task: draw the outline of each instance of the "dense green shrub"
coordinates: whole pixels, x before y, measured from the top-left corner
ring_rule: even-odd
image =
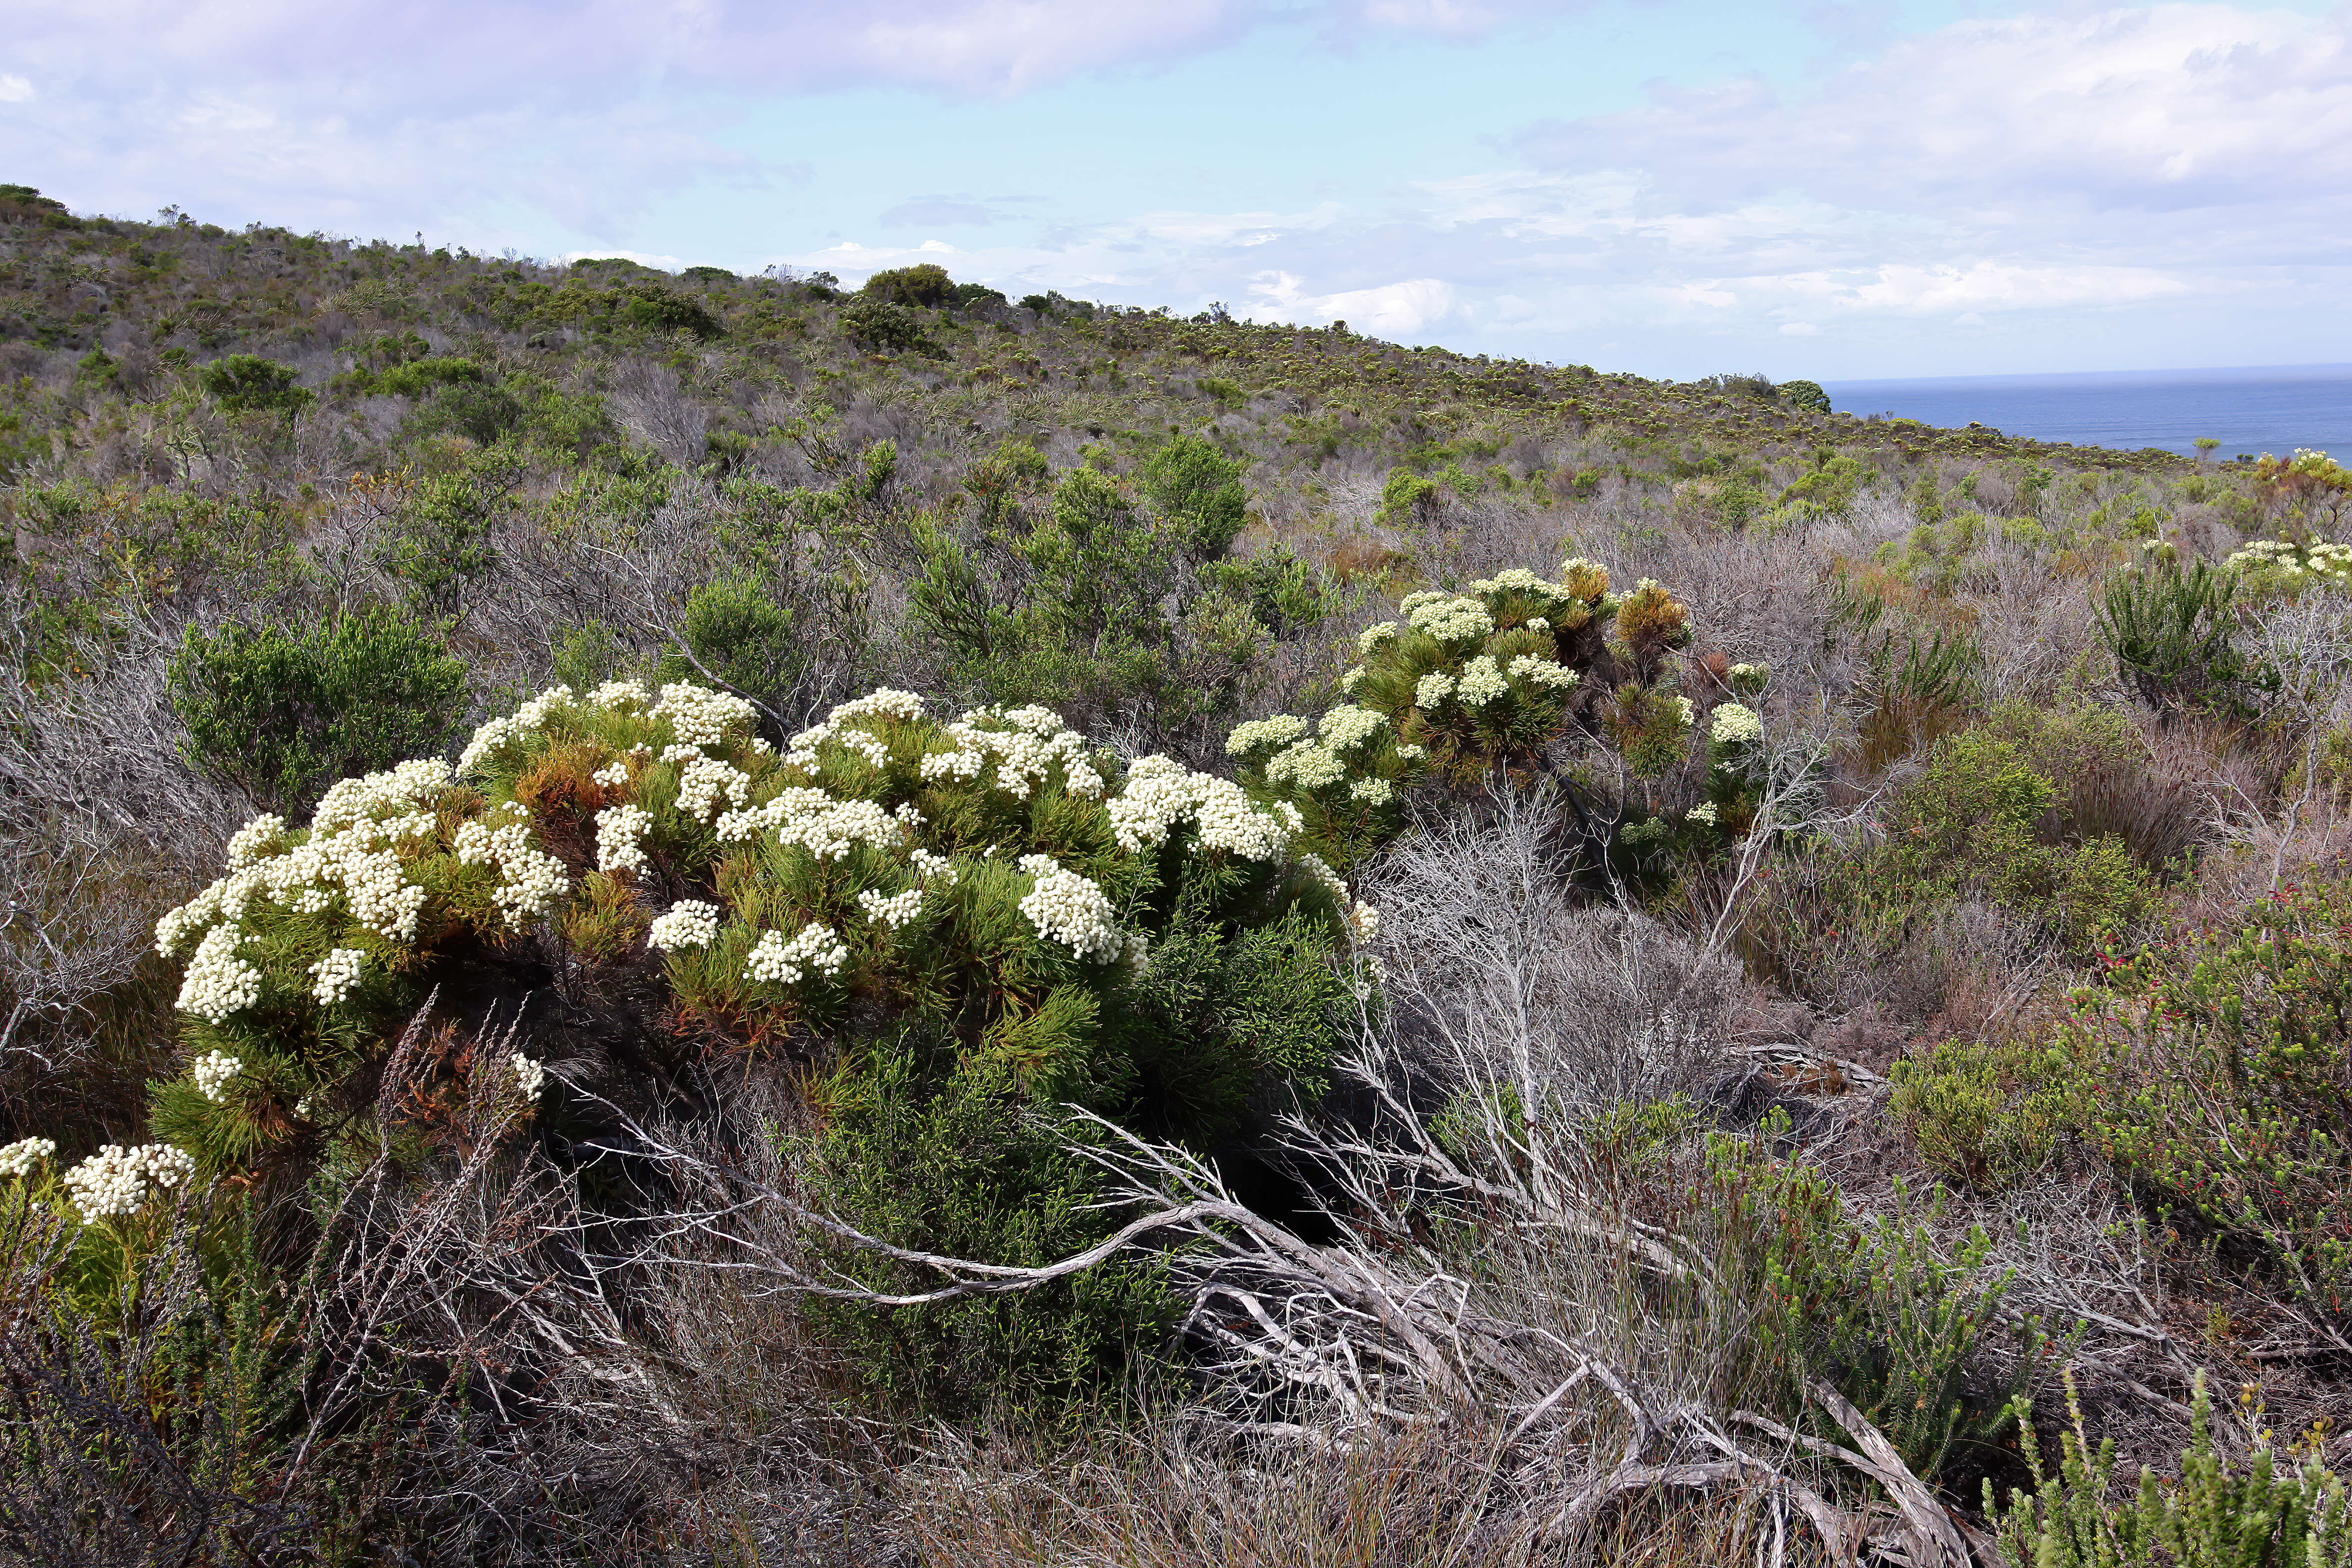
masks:
[[[941,647],[950,684],[1003,701],[1034,700],[1092,721],[1150,726],[1150,733],[1185,739],[1229,716],[1242,697],[1244,679],[1266,633],[1244,596],[1222,586],[1213,570],[1232,537],[1238,466],[1195,441],[1150,472],[1148,486],[1180,510],[1172,513],[1090,466],[1070,469],[1050,483],[1044,458],[1027,446],[1011,445],[966,475],[964,513],[949,521],[919,521],[911,534],[921,564],[910,585],[910,619]]]
[[[620,319],[648,331],[662,333],[686,332],[699,340],[709,341],[725,335],[725,325],[699,300],[666,285],[649,281],[627,286],[618,310]]]
[[[2060,1429],[2060,1463],[2050,1470],[2030,1424],[2022,1428],[2022,1445],[2034,1489],[2013,1488],[2004,1508],[1990,1479],[1985,1481],[1984,1513],[1998,1528],[1998,1547],[2008,1568],[2347,1568],[2352,1564],[2352,1502],[2344,1482],[2321,1461],[2316,1435],[2281,1449],[2265,1427],[2243,1459],[2226,1459],[2214,1445],[2210,1400],[2200,1371],[2193,1393],[2191,1445],[2181,1456],[2179,1479],[2165,1484],[2145,1467],[2133,1501],[2114,1502],[2115,1443],[2111,1437],[2094,1447],[2085,1432],[2081,1406],[2068,1387],[2068,1425]]]
[[[895,353],[927,351],[930,346],[920,319],[906,307],[887,300],[860,299],[844,307],[839,317],[843,332],[856,344],[876,352]]]
[[[957,287],[944,268],[935,263],[920,263],[900,268],[881,269],[868,277],[859,292],[867,300],[908,307],[936,308],[950,302],[956,296]]]
[[[2165,720],[2190,710],[2231,714],[2245,711],[2251,696],[2275,688],[2278,676],[2237,651],[2233,604],[2239,587],[2236,575],[2199,560],[2183,572],[2174,560],[2163,558],[2147,566],[2120,573],[2108,579],[2095,610],[2099,632],[2126,681]]]
[[[2341,1325],[2352,1312],[2352,1173],[2343,1152],[2352,1142],[2352,1094],[2342,1068],[2352,1036],[2352,887],[2334,882],[2278,896],[2241,931],[2148,948],[2084,996],[2055,1042],[2084,1139],[2149,1194],[2218,1231],[2258,1245],[2306,1309]]]
[[[2067,1121],[2067,1098],[2051,1074],[2045,1048],[2033,1043],[1986,1044],[1954,1039],[1937,1045],[1926,1055],[1897,1061],[1889,1071],[1895,1087],[1888,1102],[1888,1112],[1910,1132],[1927,1166],[1947,1180],[1981,1191],[1998,1191],[2034,1173],[2046,1163]]]
[[[712,678],[755,701],[769,705],[788,691],[810,664],[792,608],[780,603],[761,581],[748,577],[708,583],[690,594],[677,629],[693,654],[693,663],[675,653],[665,658],[659,674],[664,680]]]
[[[254,355],[236,353],[208,363],[198,373],[201,384],[225,409],[236,412],[257,411],[295,412],[310,405],[313,395],[298,385],[293,367]]]
[[[200,771],[235,785],[265,808],[283,813],[305,811],[336,777],[385,767],[404,757],[434,752],[448,738],[464,710],[467,669],[429,630],[400,612],[378,608],[294,629],[233,623],[213,633],[191,626],[167,669],[173,708],[188,729],[188,760]]]
[[[1810,380],[1797,379],[1780,383],[1777,389],[1778,399],[1790,406],[1819,414],[1828,414],[1833,411],[1832,400],[1819,383]]]

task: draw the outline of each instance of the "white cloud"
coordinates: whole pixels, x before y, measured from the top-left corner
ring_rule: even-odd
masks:
[[[1251,280],[1250,290],[1257,299],[1238,313],[1251,320],[1292,322],[1349,321],[1351,329],[1378,338],[1402,339],[1455,315],[1458,307],[1456,289],[1445,281],[1427,277],[1372,287],[1310,296],[1296,275],[1278,271],[1261,274]]]
[[[22,75],[0,73],[0,102],[12,103],[30,102],[35,97],[33,84]]]

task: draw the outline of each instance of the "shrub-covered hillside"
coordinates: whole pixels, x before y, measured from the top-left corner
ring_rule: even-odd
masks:
[[[1834,415],[1816,385],[1737,374],[1677,384],[1297,329],[1003,294],[923,266],[866,280],[497,258],[200,224],[83,218],[24,186],[0,186],[0,1559],[30,1563],[2352,1563],[2342,1421],[2352,1413],[2352,475],[2315,452],[2219,466]]]

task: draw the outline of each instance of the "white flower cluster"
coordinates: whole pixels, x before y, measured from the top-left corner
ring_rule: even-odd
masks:
[[[1725,744],[1738,744],[1760,741],[1763,733],[1760,715],[1753,709],[1740,703],[1722,703],[1712,711],[1710,735],[1715,742]]]
[[[1679,722],[1683,729],[1687,730],[1694,724],[1696,717],[1696,706],[1689,698],[1678,695],[1674,700],[1676,705]]]
[[[483,820],[462,824],[454,837],[458,861],[467,864],[494,864],[501,878],[492,895],[509,925],[519,929],[549,911],[569,889],[569,879],[562,862],[530,845],[530,820],[520,807],[509,802],[501,811],[513,818],[494,827]]]
[[[319,962],[310,966],[309,972],[314,978],[313,995],[323,1006],[338,1005],[361,979],[365,955],[362,949],[334,948]]]
[[[591,775],[593,782],[604,789],[611,790],[625,787],[629,782],[629,772],[625,760],[616,760],[604,767],[597,770]]]
[[[145,1202],[151,1189],[168,1192],[193,1178],[195,1163],[186,1152],[170,1144],[152,1143],[132,1147],[108,1144],[73,1167],[63,1178],[68,1197],[86,1225],[111,1215],[134,1214]]]
[[[773,833],[780,846],[800,845],[819,860],[844,860],[854,845],[862,842],[881,848],[895,848],[911,831],[906,824],[872,801],[838,799],[823,789],[791,786],[761,806],[722,813],[717,822],[717,837],[723,842],[742,842],[763,831]]]
[[[1387,805],[1393,800],[1395,792],[1392,784],[1385,779],[1374,777],[1359,780],[1350,785],[1349,795],[1352,799],[1374,805]]]
[[[668,720],[677,742],[696,746],[724,744],[732,733],[748,732],[756,723],[759,710],[743,699],[686,682],[667,683],[660,689],[660,700],[650,710],[649,717]]]
[[[1492,700],[1509,693],[1509,682],[1491,655],[1480,655],[1466,664],[1457,684],[1456,690],[1460,701],[1465,706],[1482,708]]]
[[[1019,868],[1035,879],[1033,890],[1021,900],[1020,907],[1042,938],[1066,945],[1079,959],[1106,963],[1118,958],[1127,950],[1127,941],[1113,924],[1114,910],[1100,887],[1090,879],[1062,868],[1047,855],[1029,855],[1019,860]]]
[[[473,773],[509,742],[541,729],[549,716],[558,708],[573,705],[578,700],[570,686],[556,686],[527,702],[513,714],[490,720],[477,728],[459,759],[457,769],[461,773]]]
[[[715,904],[699,900],[680,900],[663,915],[653,919],[648,927],[648,942],[653,948],[666,952],[709,947],[717,938],[719,928],[719,910]]]
[[[2336,584],[2352,583],[2352,547],[2316,539],[2302,545],[2284,540],[2253,540],[2224,560],[2223,568],[2241,571],[2262,569],[2278,572],[2292,584],[2307,578]]]
[[[1406,742],[1399,745],[1396,749],[1397,756],[1409,762],[1420,760],[1427,755],[1426,748],[1415,742]]]
[[[1717,808],[1710,801],[1694,806],[1685,815],[1685,821],[1708,826],[1716,826],[1719,818]]]
[[[1085,740],[1049,710],[1034,706],[1008,710],[993,708],[973,710],[945,728],[944,734],[952,749],[924,755],[919,768],[923,779],[975,780],[993,763],[993,787],[1024,800],[1058,767],[1069,793],[1098,799],[1105,783],[1088,761]]]
[[[604,682],[589,693],[586,700],[590,704],[609,710],[630,708],[650,709],[654,702],[653,696],[641,680],[630,679]]]
[[[1768,665],[1743,662],[1731,665],[1727,672],[1727,679],[1737,685],[1760,685],[1769,679],[1769,671]]]
[[[1226,747],[1229,755],[1244,757],[1258,750],[1287,745],[1302,737],[1308,730],[1306,721],[1294,715],[1277,714],[1265,719],[1245,721],[1235,728],[1229,735]]]
[[[1527,679],[1537,685],[1563,689],[1576,686],[1580,681],[1579,673],[1555,661],[1531,655],[1522,655],[1513,658],[1507,668],[1511,678]]]
[[[1266,861],[1281,856],[1298,826],[1297,809],[1282,805],[1272,811],[1259,810],[1237,784],[1192,771],[1171,758],[1154,754],[1133,763],[1121,793],[1108,804],[1111,826],[1119,847],[1129,854],[1163,844],[1172,829],[1189,818],[1197,825],[1199,847],[1213,852],[1231,852],[1246,859]]]
[[[1407,595],[1401,605],[1410,625],[1444,645],[1483,639],[1495,630],[1495,624],[1486,605],[1478,599],[1429,591]]]
[[[55,1156],[58,1146],[53,1139],[37,1136],[21,1139],[0,1148],[0,1179],[26,1176],[38,1164]]]
[[[777,930],[765,931],[748,960],[743,977],[762,984],[797,984],[810,969],[830,977],[836,973],[848,956],[847,947],[830,929],[812,922],[788,942]]]
[[[1549,629],[1549,620],[1542,616],[1533,616],[1523,623],[1525,629],[1533,632],[1540,632]]]
[[[173,957],[191,936],[203,931],[181,989],[180,1008],[215,1023],[259,1000],[261,973],[236,954],[248,935],[242,923],[255,899],[266,898],[299,914],[322,913],[340,897],[354,920],[389,940],[412,940],[427,892],[407,879],[397,846],[434,834],[439,819],[428,807],[451,782],[446,763],[432,759],[404,763],[391,770],[338,782],[321,799],[306,841],[269,855],[266,847],[284,840],[284,824],[275,817],[257,817],[231,840],[231,870],[188,903],[167,912],[155,926],[158,953]]]
[[[871,718],[908,722],[924,717],[923,700],[914,692],[883,687],[863,697],[834,707],[823,722],[793,736],[785,759],[787,764],[809,773],[822,772],[818,750],[827,741],[837,740],[855,746],[861,739],[866,745],[856,747],[878,766],[883,764],[867,747],[877,744],[873,737],[842,733]]]
[[[286,820],[277,814],[264,814],[254,817],[230,837],[227,846],[227,866],[232,871],[247,868],[262,858],[262,851],[284,837],[287,827]]]
[[[603,808],[595,816],[598,870],[607,872],[631,872],[644,868],[647,862],[642,841],[654,825],[650,814],[636,805],[625,804]]]
[[[1341,705],[1329,710],[1319,721],[1318,731],[1322,743],[1335,752],[1343,753],[1351,751],[1373,739],[1387,724],[1386,717],[1377,711],[1354,705]]]
[[[680,776],[677,799],[680,808],[698,821],[709,823],[722,800],[734,808],[740,808],[747,803],[751,776],[725,762],[698,755],[685,764]]]
[[[894,895],[886,895],[877,889],[870,889],[858,892],[856,900],[871,921],[886,924],[894,931],[912,921],[919,912],[924,892],[919,888],[907,889]]]
[[[240,924],[226,921],[211,928],[199,943],[189,963],[176,1004],[177,1007],[216,1025],[234,1013],[258,1003],[263,979],[257,967],[238,957],[236,950],[247,935]]]
[[[1331,749],[1310,741],[1302,741],[1279,752],[1265,764],[1265,776],[1269,783],[1290,785],[1309,792],[1339,784],[1346,775],[1344,761]]]
[[[1360,656],[1369,657],[1376,647],[1396,637],[1400,629],[1397,622],[1390,621],[1376,624],[1366,628],[1359,635],[1358,644]]]
[[[958,880],[952,858],[918,847],[909,852],[908,862],[917,874],[928,883],[934,883],[941,887],[951,887]]]
[[[1431,672],[1421,677],[1416,684],[1415,705],[1424,710],[1433,710],[1444,702],[1454,689],[1454,681],[1453,677],[1444,672]]]
[[[544,1086],[546,1075],[543,1064],[520,1052],[515,1052],[510,1056],[509,1064],[514,1073],[518,1087],[526,1099],[538,1100]]]
[[[238,1058],[215,1050],[196,1058],[190,1068],[195,1089],[209,1101],[219,1102],[227,1081],[241,1070],[242,1063]]]

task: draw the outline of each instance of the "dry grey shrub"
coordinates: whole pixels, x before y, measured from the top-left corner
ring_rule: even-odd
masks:
[[[177,637],[170,624],[125,616],[111,647],[89,642],[64,650],[77,672],[37,680],[31,672],[36,641],[34,608],[17,589],[0,596],[0,1069],[35,1068],[46,1079],[66,1073],[89,1052],[99,1002],[131,980],[150,953],[153,920],[215,863],[247,804],[193,773],[180,755],[182,729],[166,696],[163,667]]]
[[[677,372],[664,363],[632,357],[614,367],[606,395],[608,404],[624,426],[671,461],[684,466],[702,461],[707,455],[708,409],[687,391]]]
[[[1834,634],[1833,568],[1836,557],[1826,528],[1806,528],[1770,533],[1676,532],[1661,552],[1656,575],[1690,606],[1706,647],[1723,651],[1735,660],[1766,664],[1772,672],[1773,690],[1784,700],[1809,701],[1822,694],[1844,695],[1861,674],[1861,663]]]
[[[1619,1104],[1656,1099],[1692,1088],[1727,1034],[1739,987],[1738,966],[1639,912],[1589,904],[1569,881],[1574,868],[1541,799],[1507,793],[1476,815],[1427,817],[1381,858],[1366,884],[1383,918],[1384,984],[1397,1041],[1419,1070],[1453,1088],[1489,1093],[1507,1085],[1531,1110],[1584,1118]]]
[[[1982,679],[1988,700],[2046,700],[2074,679],[2112,679],[2114,661],[2099,644],[2085,583],[2079,579],[2053,578],[2046,562],[2016,546],[1994,541],[1971,552],[1967,563],[1968,589],[1961,601],[1972,617],[1972,635],[1985,654]]]

